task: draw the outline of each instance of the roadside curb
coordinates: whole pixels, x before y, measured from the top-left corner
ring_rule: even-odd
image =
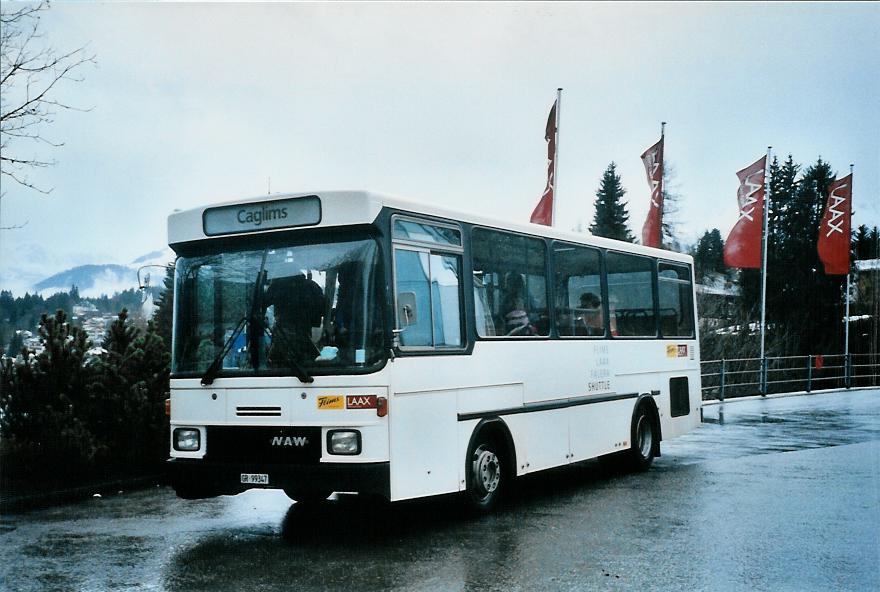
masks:
[[[0,514],[5,514],[43,508],[66,502],[86,499],[96,494],[116,493],[121,490],[144,489],[148,487],[165,484],[166,478],[165,473],[159,473],[144,476],[101,481],[86,484],[72,488],[35,493],[19,494],[9,494],[0,491]]]

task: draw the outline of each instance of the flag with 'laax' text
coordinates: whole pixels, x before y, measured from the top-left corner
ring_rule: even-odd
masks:
[[[557,105],[555,101],[549,113],[545,131],[545,139],[548,145],[548,162],[547,183],[543,194],[531,215],[530,222],[550,226],[553,224],[552,215],[555,183],[554,174],[556,151],[556,111]]]
[[[739,209],[739,218],[729,235],[723,249],[724,264],[729,267],[746,268],[761,268],[761,249],[765,200],[765,177],[767,157],[764,156],[751,165],[737,172],[740,184],[737,194]]]
[[[852,198],[852,173],[846,177],[832,182],[828,191],[828,199],[823,217],[819,229],[819,236],[817,246],[819,256],[824,265],[826,275],[847,275],[850,270],[850,249]]]
[[[651,199],[648,214],[642,230],[642,245],[661,248],[661,236],[663,201],[663,189],[662,185],[663,175],[663,159],[664,139],[662,135],[660,140],[654,145],[646,150],[641,156],[646,172],[648,182],[651,189]]]

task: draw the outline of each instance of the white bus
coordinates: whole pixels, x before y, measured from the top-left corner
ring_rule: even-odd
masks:
[[[504,222],[368,192],[319,192],[268,196],[174,213],[169,218],[169,243],[176,253],[174,333],[170,404],[172,484],[180,498],[196,498],[238,493],[251,488],[282,488],[294,501],[317,500],[339,491],[381,496],[393,501],[462,491],[476,509],[490,510],[515,477],[610,454],[635,469],[646,469],[660,452],[660,442],[696,428],[701,414],[699,359],[692,261],[689,256],[542,226]]]

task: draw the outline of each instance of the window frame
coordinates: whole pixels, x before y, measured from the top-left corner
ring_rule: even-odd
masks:
[[[659,290],[657,274],[657,264],[658,258],[654,256],[631,252],[612,249],[605,249],[606,260],[605,258],[604,279],[608,289],[608,294],[606,303],[609,309],[608,320],[609,325],[608,338],[615,340],[656,340],[661,339],[659,327]],[[647,259],[651,264],[651,281],[654,333],[653,335],[613,335],[610,330],[610,283],[608,279],[609,274],[607,264],[607,258],[608,254],[614,254]]]
[[[420,354],[457,354],[466,353],[469,348],[468,325],[468,307],[465,300],[465,285],[466,263],[464,243],[465,235],[461,224],[447,221],[436,220],[426,217],[395,213],[390,216],[390,222],[392,289],[393,348],[401,355]],[[431,255],[448,255],[457,256],[459,265],[458,297],[460,345],[454,346],[445,345],[439,346],[433,344],[435,338],[434,299],[433,290],[429,290],[431,319],[432,345],[402,345],[399,336],[404,329],[400,326],[398,299],[398,283],[397,250],[428,254],[429,262]],[[458,232],[461,244],[457,245],[395,237],[394,228],[396,220],[401,220],[451,229]]]
[[[695,306],[695,302],[694,287],[695,283],[694,278],[693,266],[686,262],[681,262],[656,258],[655,275],[657,284],[656,295],[656,310],[658,337],[660,339],[695,339],[697,320]],[[691,330],[689,335],[667,335],[663,332],[663,328],[660,316],[660,290],[661,280],[659,267],[663,264],[676,267],[682,267],[686,269],[688,274],[688,280],[665,278],[662,281],[680,285],[685,284],[689,285],[690,300],[689,313],[691,320]]]
[[[554,338],[565,340],[588,340],[593,341],[607,339],[611,337],[608,303],[608,286],[605,260],[606,250],[597,246],[589,245],[554,239],[550,244],[550,274],[552,278],[551,286],[553,303],[553,308],[551,320],[552,324],[552,329],[551,333]],[[591,336],[587,335],[561,335],[558,331],[558,317],[555,303],[557,295],[556,290],[557,261],[555,255],[557,245],[593,250],[599,254],[599,268],[601,305],[604,334]]]
[[[546,335],[480,335],[474,325],[474,339],[489,341],[532,341],[549,340],[554,338],[555,314],[552,309],[553,288],[549,279],[551,275],[550,250],[548,244],[553,240],[545,237],[483,225],[474,224],[469,227],[469,237],[470,267],[469,271],[471,288],[473,290],[474,261],[475,257],[473,235],[474,231],[485,231],[511,235],[537,241],[542,245],[544,257],[544,285],[549,327]],[[475,314],[475,305],[471,305],[473,309]]]

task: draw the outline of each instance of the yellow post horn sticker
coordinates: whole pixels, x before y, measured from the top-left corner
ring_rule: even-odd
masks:
[[[669,358],[683,358],[688,357],[688,348],[687,344],[680,344],[676,345],[666,345],[666,356]]]
[[[338,409],[345,409],[345,398],[341,395],[333,395],[331,396],[321,396],[317,397],[317,407],[319,410]]]

